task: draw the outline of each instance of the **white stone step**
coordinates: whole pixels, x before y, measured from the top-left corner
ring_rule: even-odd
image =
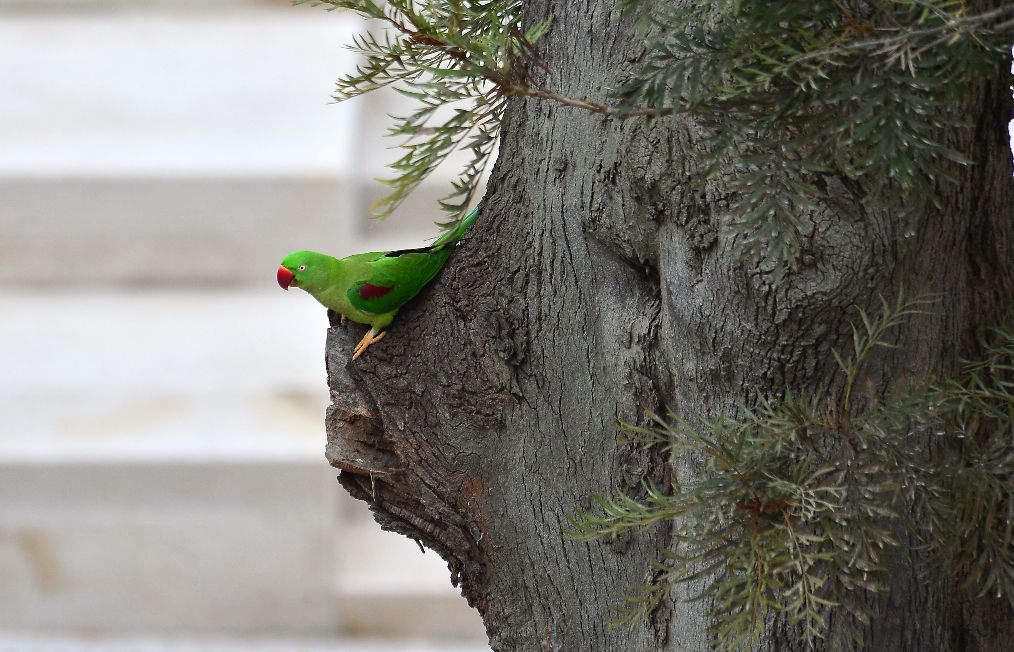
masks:
[[[60,177],[73,176],[272,175],[347,176],[355,170],[358,104],[330,104],[335,78],[354,67],[355,57],[342,47],[361,23],[352,14],[302,7],[243,13],[205,13],[158,11],[115,13],[0,14],[0,60],[17,64],[0,66],[0,174]]]
[[[91,464],[0,465],[0,575],[0,627],[11,630],[46,632],[319,632],[338,631],[340,620],[332,588],[332,563],[341,546],[329,521],[328,498],[334,496],[331,472],[304,464]]]
[[[341,256],[358,252],[422,246],[439,232],[433,223],[442,218],[435,201],[444,189],[423,188],[412,204],[383,223],[368,218],[367,196],[338,179],[276,178],[252,179],[196,178],[182,179],[0,179],[0,287],[48,286],[56,289],[86,285],[172,285],[186,287],[273,286],[275,270],[284,255],[296,249],[313,249]]]
[[[263,289],[244,292],[137,290],[118,293],[0,292],[0,355],[8,372],[0,376],[0,460],[210,459],[323,459],[322,419],[328,399],[322,349],[327,325],[324,309],[303,292],[285,292],[268,279]]]
[[[248,463],[170,461],[155,463],[0,464],[0,618],[0,632],[126,633],[283,635],[340,633],[470,639],[483,635],[479,619],[450,584],[445,564],[432,553],[423,555],[412,541],[379,530],[362,505],[352,503],[336,484],[334,471],[321,463],[270,461]]]

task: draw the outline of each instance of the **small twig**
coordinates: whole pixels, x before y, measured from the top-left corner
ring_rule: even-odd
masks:
[[[589,100],[577,99],[564,96],[541,89],[536,89],[525,86],[515,85],[504,89],[507,94],[516,96],[540,98],[556,102],[568,106],[585,110],[607,116],[616,116],[622,118],[650,116],[656,116],[660,117],[689,112],[687,107],[666,107],[658,109],[642,108],[625,108],[610,106]]]
[[[877,48],[883,53],[896,45],[917,37],[934,35],[942,32],[949,33],[959,33],[961,27],[979,25],[1011,13],[1014,8],[1014,3],[976,15],[957,18],[945,24],[932,27],[915,30],[897,35],[848,43],[839,48],[827,48],[806,53],[790,60],[789,63],[799,63],[817,58],[824,58],[841,52]],[[994,26],[996,30],[1000,31],[1008,24],[1004,22]]]

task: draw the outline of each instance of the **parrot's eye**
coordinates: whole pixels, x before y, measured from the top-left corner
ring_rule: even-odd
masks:
[[[298,267],[298,271],[305,271],[306,269],[306,265],[304,264],[305,265],[301,265]]]

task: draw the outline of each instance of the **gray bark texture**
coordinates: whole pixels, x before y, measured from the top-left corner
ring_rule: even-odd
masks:
[[[612,606],[631,584],[650,582],[655,551],[671,544],[666,525],[613,542],[579,542],[566,538],[567,515],[618,486],[692,475],[695,468],[670,469],[660,457],[616,444],[617,420],[644,424],[647,413],[672,408],[684,414],[712,415],[790,388],[821,394],[835,387],[832,348],[847,350],[855,305],[875,312],[880,296],[893,297],[900,286],[942,295],[931,316],[911,320],[897,333],[901,349],[876,360],[875,380],[886,387],[902,376],[953,371],[957,357],[975,355],[977,328],[995,322],[1014,297],[1014,196],[1006,124],[1013,112],[1007,78],[1002,76],[977,88],[965,114],[974,127],[956,136],[954,145],[976,164],[962,170],[958,184],[942,186],[943,208],[926,215],[914,237],[903,237],[897,216],[842,183],[833,202],[814,216],[801,267],[777,287],[733,253],[734,241],[719,232],[717,220],[727,202],[719,183],[697,191],[688,176],[701,149],[691,120],[619,121],[539,100],[515,100],[508,112],[499,156],[478,221],[437,280],[399,314],[386,339],[353,365],[347,361],[363,327],[331,323],[326,356],[333,402],[327,414],[328,456],[350,494],[369,503],[382,527],[416,539],[445,558],[467,601],[481,613],[495,651],[709,650],[707,605],[674,593],[641,628],[608,627]],[[865,649],[887,651],[1012,650],[1014,618],[998,601],[934,587],[914,573],[915,553],[907,549],[895,559],[896,581],[867,632]],[[553,15],[553,29],[538,46],[551,74],[536,81],[562,95],[600,100],[641,51],[608,0],[532,0],[526,9],[532,19]],[[760,645],[769,650],[802,650],[789,626],[774,624]]]

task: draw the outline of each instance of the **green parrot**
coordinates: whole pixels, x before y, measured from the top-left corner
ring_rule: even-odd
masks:
[[[362,253],[340,259],[324,254],[306,250],[295,251],[283,259],[277,273],[277,281],[282,288],[297,287],[306,291],[326,307],[351,320],[371,327],[354,349],[352,360],[357,360],[369,346],[380,341],[399,309],[412,298],[436,276],[479,213],[476,206],[454,230],[444,234],[428,247],[407,250]]]

